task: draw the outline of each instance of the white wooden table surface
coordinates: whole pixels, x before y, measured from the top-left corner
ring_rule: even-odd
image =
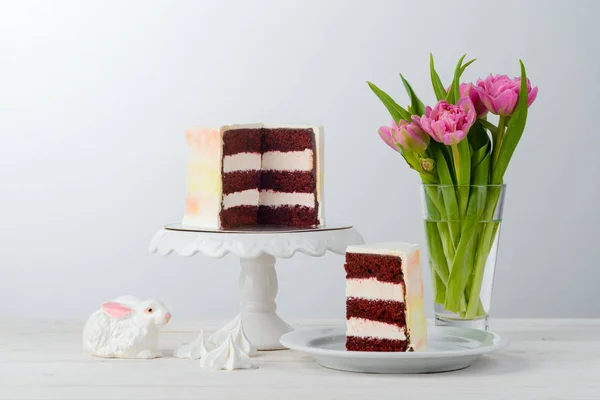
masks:
[[[323,369],[306,356],[288,351],[261,352],[254,360],[260,367],[256,370],[208,372],[200,370],[197,361],[169,357],[153,360],[109,360],[90,357],[82,352],[80,341],[81,322],[0,321],[0,399],[7,399],[284,399],[393,399],[397,400],[412,399],[600,399],[600,320],[492,320],[491,329],[509,338],[512,342],[507,349],[492,355],[487,355],[465,370],[439,374],[417,375],[374,375],[350,373]],[[200,328],[214,330],[218,325],[205,323],[183,324],[173,320],[161,336],[161,348],[167,351],[194,338]],[[330,325],[332,321],[306,321],[295,326]]]

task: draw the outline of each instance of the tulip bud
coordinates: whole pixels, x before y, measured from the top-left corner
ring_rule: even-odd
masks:
[[[429,158],[420,158],[419,161],[420,165],[423,170],[427,172],[431,172],[434,170],[435,166],[435,162],[433,159]]]
[[[392,127],[384,126],[380,127],[378,131],[379,135],[386,144],[393,149],[398,152],[400,152],[400,150],[396,144],[397,142],[397,125],[393,122]]]
[[[418,153],[423,153],[428,147],[430,139],[429,135],[421,129],[421,127],[418,122],[401,121],[399,125],[398,141],[403,148]]]

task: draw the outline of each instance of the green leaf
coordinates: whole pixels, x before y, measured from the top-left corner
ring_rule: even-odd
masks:
[[[469,186],[471,182],[471,155],[468,140],[463,140],[457,144],[452,146],[453,150],[455,167],[457,180],[457,184],[460,185],[458,189],[458,201],[461,219],[465,217],[467,211],[467,207],[469,196]]]
[[[497,127],[488,121],[484,119],[479,119],[478,122],[485,128],[489,130],[492,135],[496,135],[497,133]]]
[[[445,145],[432,140],[430,142],[429,148],[436,149],[441,152],[445,159],[446,163],[449,167],[453,165],[453,161],[452,156],[449,150],[449,147]],[[450,176],[452,180],[452,184],[456,184],[456,178],[454,174],[454,168],[449,168]],[[434,158],[435,160],[435,155]]]
[[[472,179],[472,185],[487,185],[489,180],[489,172],[491,164],[491,157],[489,153],[487,153],[487,145],[477,151],[473,156],[473,163],[477,162],[476,166],[473,170]],[[480,156],[482,158],[479,160]]]
[[[468,66],[472,64],[472,63],[476,61],[476,59],[473,59],[463,65],[461,68],[460,75],[462,75]]]
[[[413,152],[409,151],[407,151],[403,148],[398,145],[396,146],[400,149],[400,153],[407,163],[411,169],[418,171],[422,170],[421,169],[418,160]]]
[[[411,100],[412,113],[416,114],[419,116],[425,115],[425,106],[417,96],[408,81],[404,78],[402,74],[400,74],[401,79],[408,94]]]
[[[430,72],[432,84],[436,97],[438,101],[446,98],[447,93],[445,88],[440,78],[435,69],[433,56],[430,52]]]
[[[453,81],[452,82],[446,98],[447,101],[452,104],[456,104],[460,96],[460,78],[468,66],[473,63],[476,59],[471,60],[462,66],[462,62],[466,56],[465,53],[459,60],[455,69]]]
[[[387,109],[396,123],[400,120],[405,120],[409,121],[411,118],[411,114],[406,110],[400,106],[386,93],[370,82],[367,83],[371,89],[384,105]]]
[[[480,123],[480,120],[477,120],[473,126],[469,130],[467,137],[472,148],[474,153],[482,147],[490,143],[490,139],[487,133],[483,127]]]
[[[443,154],[441,149],[438,147],[434,149],[434,157],[436,164],[437,169],[439,170],[440,182],[443,185],[455,185],[455,183],[450,172],[449,166],[444,155]]]
[[[477,238],[475,233],[483,212],[486,206],[486,188],[474,188],[471,192],[468,207],[461,232],[460,233],[460,238],[452,264],[450,268],[450,275],[447,288],[445,305],[446,309],[455,312],[465,312],[465,291],[469,278],[472,273],[474,268],[473,264],[477,247]],[[489,162],[490,158],[488,155],[480,165],[480,170],[485,171],[485,168],[489,168]],[[469,299],[469,301],[477,301],[478,299]]]
[[[490,158],[489,145],[490,144],[486,144],[474,152],[471,158],[472,173],[471,180],[471,185],[482,184],[488,184],[488,180],[489,176],[486,176],[485,183],[475,183],[480,182],[475,175],[477,169],[486,157]],[[489,167],[487,171],[489,175]]]
[[[456,195],[454,188],[454,182],[450,173],[450,169],[440,148],[441,147],[436,146],[433,148],[439,179],[442,186],[442,195],[444,202],[446,214],[450,230],[450,234],[452,238],[452,242],[455,247],[458,243],[460,229],[460,215]]]
[[[525,65],[520,60],[521,72],[521,85],[517,103],[513,114],[509,121],[508,125],[498,157],[494,167],[492,178],[492,183],[498,184],[502,183],[504,175],[513,154],[525,129],[528,111],[528,94]]]
[[[461,73],[462,62],[467,55],[465,53],[459,60],[456,66],[453,80],[451,84],[448,92],[446,96],[446,100],[447,102],[455,105],[459,97],[459,86],[460,82],[459,81]]]
[[[429,217],[432,219],[426,221],[425,225],[429,247],[430,255],[432,258],[434,269],[445,285],[447,283],[449,272],[441,241],[440,234],[437,228],[437,223],[434,221],[439,221],[441,218],[439,212],[430,195],[431,192],[437,196],[436,188],[430,188],[425,192],[427,196],[425,196]],[[444,298],[445,296],[445,289],[444,291]]]

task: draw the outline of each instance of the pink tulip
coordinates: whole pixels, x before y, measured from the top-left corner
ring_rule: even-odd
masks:
[[[392,122],[392,127],[384,126],[380,127],[378,132],[383,141],[396,151],[399,152],[401,151],[399,147],[395,144],[399,141],[397,140],[398,132],[398,127],[395,122]]]
[[[483,118],[488,112],[488,110],[481,100],[478,92],[474,84],[470,83],[460,83],[460,97],[468,96],[471,100],[473,104],[478,118]]]
[[[517,103],[520,90],[520,77],[512,79],[505,75],[490,75],[484,79],[486,80],[478,79],[476,89],[482,102],[489,111],[495,114],[503,116],[509,116],[513,113]],[[528,106],[530,106],[537,97],[538,90],[537,86],[532,88],[529,79],[527,79],[528,97]]]
[[[457,105],[450,104],[444,100],[440,100],[433,108],[427,107],[425,115],[419,118],[414,116],[413,121],[419,121],[422,129],[438,142],[448,145],[456,144],[465,138],[470,128],[476,120],[477,116],[473,103],[469,97],[464,97],[459,100]]]
[[[411,122],[405,121],[400,121],[399,128],[398,141],[403,148],[418,153],[423,153],[427,148],[429,144],[430,138],[422,129],[418,121],[418,117],[415,116],[412,118],[416,117],[416,121]]]
[[[418,122],[418,116],[416,122],[411,122],[404,120],[400,120],[398,124],[392,123],[392,127],[382,126],[379,130],[379,134],[386,143],[396,151],[400,151],[398,144],[404,149],[419,153],[423,153],[429,145],[430,138],[421,128]]]

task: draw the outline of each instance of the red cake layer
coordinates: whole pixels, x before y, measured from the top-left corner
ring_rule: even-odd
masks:
[[[319,222],[316,213],[317,215],[316,209],[298,205],[294,206],[286,206],[271,207],[273,206],[260,206],[258,212],[258,224],[283,225],[293,227],[311,227],[318,226]]]
[[[314,173],[311,171],[262,171],[260,181],[260,188],[264,190],[272,190],[282,192],[311,193],[315,192],[316,184]]]
[[[252,153],[261,153],[262,143],[262,134],[260,129],[237,129],[224,132],[223,137],[223,156],[232,155],[245,152]]]
[[[346,318],[349,319],[353,317],[376,321],[391,324],[403,328],[406,326],[405,308],[405,303],[386,300],[370,300],[362,298],[352,297],[346,298]]]
[[[249,170],[251,171],[239,171],[224,173],[223,176],[223,193],[224,195],[251,189],[258,189],[261,185],[261,171]]]
[[[229,229],[241,226],[250,225],[255,225],[257,222],[258,206],[251,206],[245,205],[243,206],[238,206],[222,210],[220,214],[221,223],[222,229]]]
[[[367,351],[390,352],[406,352],[409,344],[407,340],[397,340],[373,338],[371,337],[367,338],[352,336],[348,336],[346,339],[346,349],[349,351]]]
[[[226,131],[223,136],[223,157],[240,153],[257,153],[262,154],[268,151],[290,152],[311,149],[315,152],[315,137],[312,129],[301,129],[279,128],[272,129],[260,128],[251,129],[245,128]],[[286,193],[314,193],[316,198],[316,153],[313,159],[313,171],[243,171],[223,173],[223,194],[225,195],[250,189],[271,190]],[[221,228],[228,229],[238,226],[260,224],[281,225],[295,227],[314,227],[319,225],[317,212],[319,203],[315,200],[315,207],[310,207],[295,205],[286,205],[274,207],[268,206],[241,206],[221,211]]]
[[[276,129],[262,129],[263,133],[262,152],[273,151],[289,152],[290,151],[301,151],[307,149],[314,149],[314,133],[312,129],[300,129],[278,128]]]
[[[374,278],[382,282],[399,283],[403,282],[403,276],[401,267],[402,261],[400,257],[383,255],[356,253],[346,252],[346,262],[345,267],[347,279]]]

